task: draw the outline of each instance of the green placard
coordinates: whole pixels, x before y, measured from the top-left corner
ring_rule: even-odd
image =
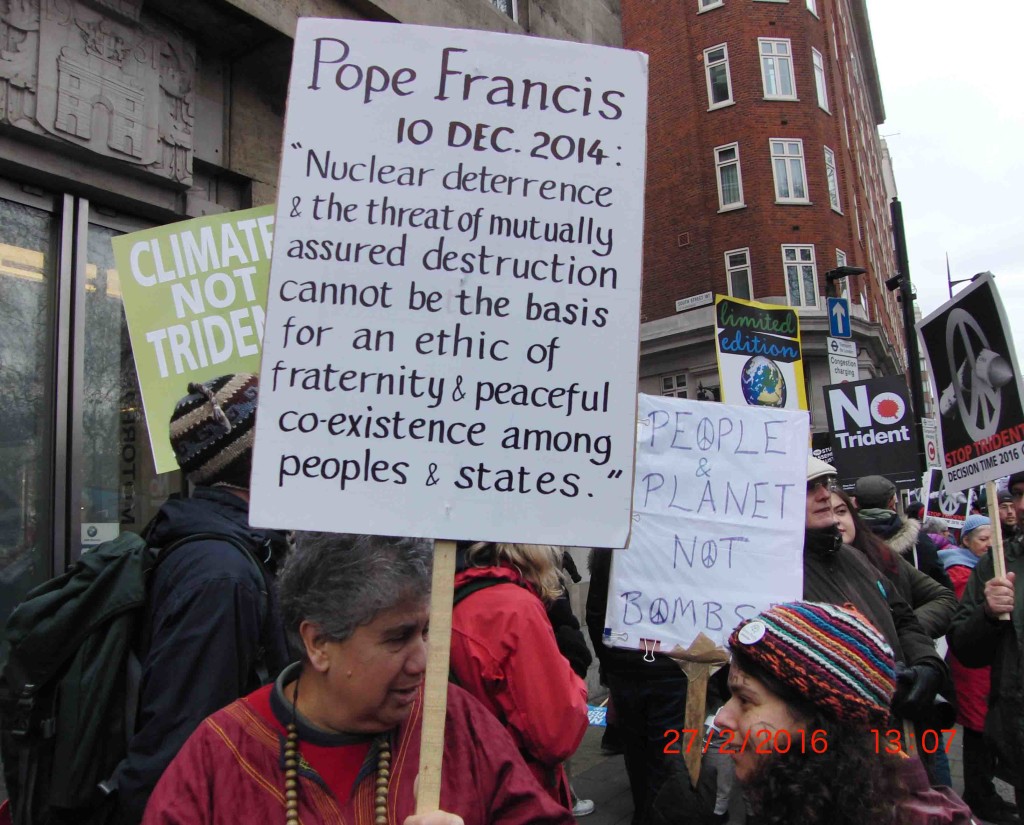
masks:
[[[195,219],[117,237],[113,241],[128,326],[142,394],[147,425],[157,472],[175,471],[178,466],[169,442],[169,420],[176,402],[187,393],[187,384],[234,372],[259,372],[274,222],[273,205]]]

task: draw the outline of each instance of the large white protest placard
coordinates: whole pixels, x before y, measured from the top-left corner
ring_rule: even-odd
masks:
[[[619,647],[669,652],[678,645],[687,650],[701,633],[723,646],[735,625],[774,603],[803,597],[802,553],[805,515],[806,461],[809,421],[807,412],[737,406],[640,395],[634,499],[634,526],[629,549],[614,552],[605,626],[605,640]]]
[[[301,20],[296,34],[282,161],[252,486],[252,517],[259,525],[472,539],[617,546],[626,541],[629,527],[643,215],[647,63],[640,53],[530,37],[336,20]]]

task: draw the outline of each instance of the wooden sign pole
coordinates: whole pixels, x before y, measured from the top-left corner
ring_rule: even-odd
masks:
[[[987,481],[986,486],[986,502],[988,514],[992,529],[993,542],[992,549],[995,576],[1005,578],[1006,571],[1002,532],[998,506],[998,495],[995,481]],[[1009,613],[1003,613],[998,618],[1002,621],[1009,621],[1011,617]]]
[[[704,731],[708,682],[714,670],[728,665],[729,659],[728,651],[716,645],[711,639],[701,632],[687,650],[677,645],[668,655],[675,660],[688,678],[687,693],[684,717],[684,726],[686,730]],[[691,746],[686,749],[683,756],[692,787],[696,788],[701,768],[703,752],[703,736],[699,739],[695,737]]]
[[[423,717],[416,805],[417,815],[439,811],[448,683],[456,558],[456,546],[454,541],[435,540],[434,548],[429,627],[429,650],[425,677]]]

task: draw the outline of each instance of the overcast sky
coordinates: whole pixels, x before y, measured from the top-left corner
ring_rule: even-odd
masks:
[[[887,119],[880,132],[888,142],[906,226],[910,271],[925,316],[948,299],[945,256],[948,252],[953,279],[968,278],[980,271],[992,271],[1015,336],[1018,361],[1024,352],[1024,52],[1020,35],[1024,28],[1024,3],[1019,0],[988,0],[976,3],[948,0],[867,0]]]

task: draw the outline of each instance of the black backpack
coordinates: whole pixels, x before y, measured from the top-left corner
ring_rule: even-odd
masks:
[[[150,547],[141,536],[127,532],[84,553],[72,569],[32,590],[10,616],[3,634],[11,652],[0,679],[0,751],[14,825],[54,825],[61,823],[98,825],[112,820],[114,801],[105,784],[126,754],[129,740],[134,733],[144,646],[148,637],[147,587],[154,571],[177,547],[196,540],[217,539],[234,545],[254,563],[266,584],[266,577],[251,548],[236,537],[209,533],[191,535],[162,548]]]

